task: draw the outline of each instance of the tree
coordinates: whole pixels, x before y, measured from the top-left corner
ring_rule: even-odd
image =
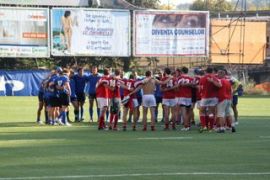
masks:
[[[220,12],[227,11],[231,11],[232,9],[232,4],[225,0],[197,0],[191,5],[190,9],[193,10],[206,10],[210,11],[211,14],[214,14]]]

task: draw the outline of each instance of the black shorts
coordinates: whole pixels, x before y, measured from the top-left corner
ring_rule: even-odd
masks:
[[[156,102],[157,104],[162,103],[162,97],[158,96],[155,96]]]
[[[76,94],[78,102],[83,103],[85,102],[86,96],[85,98],[85,93],[78,93]]]
[[[90,94],[89,95],[89,99],[96,99],[96,93],[92,93]]]
[[[142,104],[142,96],[138,96],[137,98],[139,106],[143,105]]]
[[[180,105],[180,107],[184,107],[189,109],[190,107],[191,109],[191,105],[186,106],[188,105]]]
[[[44,102],[44,92],[39,92],[38,95],[39,102]]]
[[[61,96],[59,98],[61,106],[69,106],[70,100],[69,96],[67,94],[63,93],[59,95]]]
[[[238,103],[238,95],[233,95],[232,101],[232,105],[236,106]]]
[[[197,93],[195,88],[192,88],[192,103],[196,103],[197,99],[196,93],[197,95]]]
[[[71,102],[77,101],[77,97],[70,97]]]
[[[61,105],[59,97],[53,96],[51,97],[49,97],[48,101],[48,105],[51,107],[60,107]]]

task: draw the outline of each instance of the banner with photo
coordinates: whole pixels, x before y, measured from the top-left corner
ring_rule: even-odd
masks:
[[[50,57],[49,46],[49,32],[48,28],[49,20],[49,13],[48,9],[34,8],[30,8],[0,7],[0,56],[3,57]]]
[[[125,10],[101,10],[91,9],[73,8],[69,9],[63,8],[55,8],[51,10],[51,32],[52,40],[51,51],[53,56],[120,56],[125,57],[130,56],[130,12]]]
[[[172,11],[135,11],[133,19],[134,19],[134,49],[133,54],[137,57],[164,57],[173,56],[204,57],[208,56],[209,52],[209,46],[208,48],[209,40],[209,12],[195,11],[186,12]]]

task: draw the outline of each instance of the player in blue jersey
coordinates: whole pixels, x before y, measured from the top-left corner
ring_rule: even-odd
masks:
[[[69,71],[68,69],[64,69],[60,74],[55,80],[56,90],[58,91],[59,97],[59,104],[61,108],[60,110],[59,123],[61,125],[71,126],[72,125],[68,123],[67,118],[67,112],[70,100],[71,91],[69,83]]]
[[[84,91],[87,80],[87,76],[85,75],[84,74],[84,68],[79,68],[78,70],[78,74],[74,75],[75,87],[75,91],[77,98],[78,104],[80,111],[80,119],[77,121],[75,122],[82,121],[84,120],[83,116],[84,112],[84,108],[83,108],[85,101],[85,95]]]
[[[37,114],[37,123],[41,125],[42,124],[43,124],[40,118],[41,117],[41,113],[43,109],[44,106],[45,122],[47,125],[48,121],[48,113],[46,107],[47,105],[45,100],[46,96],[46,84],[49,79],[51,74],[49,76],[42,80],[42,81],[39,88],[38,96],[39,104]]]
[[[51,76],[46,85],[47,91],[48,105],[49,119],[49,123],[52,125],[54,125],[57,118],[60,104],[59,101],[59,95],[57,89],[56,91],[56,86],[55,81],[58,77],[60,72],[61,73],[62,72],[62,68],[58,67],[55,71]]]
[[[93,66],[91,70],[91,75],[87,77],[88,84],[89,90],[88,88],[89,100],[89,107],[90,121],[93,122],[93,111],[94,113],[93,109],[94,99],[96,103],[96,107],[99,107],[97,106],[96,91],[96,85],[99,80],[101,77],[101,76],[98,72],[98,68],[95,66]],[[100,112],[98,108],[97,109],[97,114],[99,118],[99,112]]]
[[[75,86],[74,75],[74,71],[72,70],[70,70],[69,79],[69,83],[71,91],[70,98],[70,100],[72,104],[74,109],[75,121],[78,121],[79,119],[79,110],[77,98],[75,91]],[[68,122],[71,122],[69,116],[69,110],[68,108],[67,115]]]

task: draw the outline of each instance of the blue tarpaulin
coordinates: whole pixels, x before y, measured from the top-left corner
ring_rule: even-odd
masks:
[[[38,95],[39,88],[42,81],[42,80],[46,78],[50,72],[51,71],[42,70],[38,70],[12,71],[8,71],[0,70],[0,96],[34,96]]]

